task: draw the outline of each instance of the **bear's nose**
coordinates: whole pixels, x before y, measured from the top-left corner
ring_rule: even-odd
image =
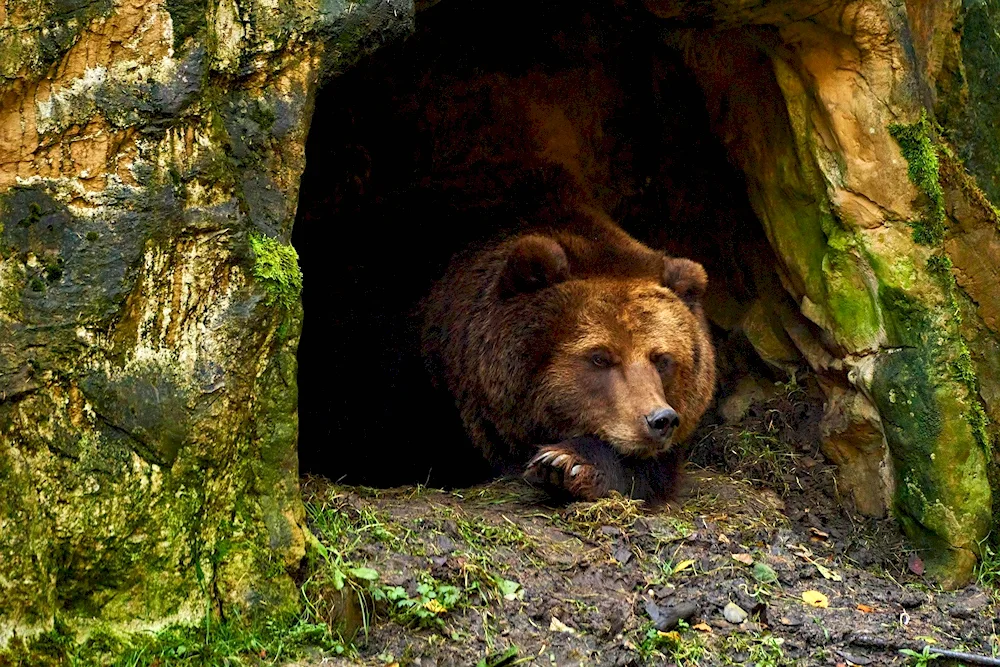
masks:
[[[673,408],[667,407],[657,409],[645,416],[645,420],[650,434],[654,437],[660,439],[664,439],[668,438],[681,421],[678,414]]]

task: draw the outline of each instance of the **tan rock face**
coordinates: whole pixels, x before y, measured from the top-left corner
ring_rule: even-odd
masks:
[[[306,2],[277,15],[270,3],[223,3],[194,21],[174,4],[127,1],[91,6],[54,24],[43,4],[0,13],[0,158],[0,516],[0,607],[14,612],[0,614],[0,642],[52,628],[54,614],[75,624],[65,600],[94,611],[111,627],[140,629],[199,619],[207,607],[252,610],[262,604],[274,612],[298,606],[298,592],[288,573],[274,572],[274,563],[295,569],[304,554],[303,509],[299,498],[296,455],[295,356],[301,310],[270,299],[271,285],[255,277],[248,233],[288,240],[294,213],[313,96],[320,80],[383,39],[407,33],[413,7],[392,1],[347,15],[323,13]],[[355,45],[349,54],[339,52],[340,37]]]
[[[859,510],[878,515],[894,504],[908,518],[906,524],[932,543],[967,550],[990,523],[982,431],[977,413],[978,393],[949,370],[968,345],[947,305],[950,293],[927,267],[940,265],[934,250],[914,243],[910,228],[925,215],[926,199],[910,179],[911,164],[890,132],[893,122],[918,120],[925,73],[939,72],[956,53],[955,41],[943,37],[956,9],[915,2],[904,7],[876,1],[816,5],[807,21],[786,3],[761,7],[718,3],[698,14],[728,28],[734,20],[771,27],[717,37],[710,31],[682,33],[676,39],[703,87],[719,135],[748,176],[752,202],[777,253],[784,286],[798,302],[802,313],[820,328],[823,351],[804,354],[827,386],[829,403],[823,427],[825,452],[841,465],[841,488],[849,490]],[[955,264],[960,284],[972,286],[991,305],[989,253],[995,232],[975,224],[973,229],[951,237],[943,245]],[[941,576],[953,583],[970,575],[968,551],[939,563]],[[680,20],[700,10],[682,2],[647,3],[659,15]],[[902,400],[920,407],[906,413],[907,424],[900,423],[895,406]],[[892,357],[891,351],[897,345],[916,345],[921,354]],[[926,418],[934,424],[930,438],[914,438]],[[908,375],[910,387],[897,386],[886,374]],[[904,48],[916,34],[917,61]],[[769,339],[760,337],[763,355],[774,356]],[[781,110],[760,99],[762,93],[784,103]],[[986,352],[971,355],[986,370]],[[978,317],[990,318],[988,304]],[[886,414],[894,426],[885,431]]]

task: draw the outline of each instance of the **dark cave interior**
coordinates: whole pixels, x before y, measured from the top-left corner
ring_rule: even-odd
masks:
[[[733,165],[713,128],[700,86],[676,49],[665,44],[662,23],[644,12],[631,12],[615,3],[559,1],[536,9],[530,22],[496,3],[442,3],[417,15],[417,32],[403,43],[385,47],[321,90],[316,101],[293,239],[304,275],[304,325],[299,351],[300,471],[346,482],[382,486],[421,483],[437,486],[465,485],[481,480],[490,473],[465,441],[452,406],[430,389],[420,361],[413,314],[451,256],[473,242],[502,232],[506,220],[530,214],[530,202],[549,195],[527,124],[550,137],[545,160],[570,161],[582,170],[594,199],[630,234],[654,248],[704,263],[712,284],[705,300],[720,351],[720,392],[724,394],[738,374],[776,372],[759,360],[737,326],[741,310],[754,299],[760,284],[776,284],[771,249],[749,202],[743,173]]]

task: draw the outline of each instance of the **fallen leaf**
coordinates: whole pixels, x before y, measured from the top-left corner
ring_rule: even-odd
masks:
[[[758,562],[753,565],[752,573],[754,577],[758,582],[766,584],[775,582],[778,578],[774,570],[769,566],[760,562]]]
[[[723,544],[728,544],[731,542],[729,538],[723,533],[720,533],[718,539],[719,542]]]
[[[438,600],[434,599],[429,599],[423,604],[424,608],[433,613],[438,614],[447,612],[447,608],[442,605]]]
[[[797,556],[806,560],[810,560],[812,556],[812,552],[806,547],[802,545],[795,545],[790,547],[791,550],[794,551]]]
[[[347,570],[348,574],[358,579],[369,581],[375,581],[379,579],[379,574],[375,569],[364,567],[358,567],[356,568],[351,568]]]
[[[671,574],[676,574],[684,570],[689,568],[694,565],[696,561],[692,559],[680,561],[673,569]]]
[[[576,631],[572,628],[566,625],[557,618],[553,616],[551,619],[549,630],[553,632],[560,632],[572,634],[575,634]]]
[[[814,536],[824,539],[829,538],[829,533],[825,532],[814,527],[811,527],[810,529]]]
[[[935,644],[939,641],[933,637],[929,636],[918,636],[914,638],[919,641],[922,641],[927,644]]]
[[[692,629],[702,632],[711,633],[713,628],[706,623],[702,622],[692,626]]]
[[[670,631],[666,632],[658,631],[657,632],[658,637],[668,640],[675,643],[679,643],[681,640],[680,634],[676,631]]]
[[[744,553],[734,554],[731,556],[733,560],[735,560],[746,565],[750,565],[753,563],[753,559],[751,555]]]
[[[807,590],[802,593],[802,600],[808,605],[819,608],[825,608],[829,607],[829,601],[826,595],[818,591],[812,590]]]
[[[814,561],[810,561],[817,569],[824,578],[830,580],[837,582],[841,582],[842,578],[839,574]]]
[[[524,590],[519,583],[511,580],[504,579],[498,583],[498,587],[505,600],[511,601],[524,598]]]
[[[859,603],[857,606],[858,610],[864,613],[872,613],[876,610],[872,607],[864,604]]]
[[[908,562],[908,567],[911,572],[919,576],[924,573],[924,563],[920,557],[915,553],[910,555]]]

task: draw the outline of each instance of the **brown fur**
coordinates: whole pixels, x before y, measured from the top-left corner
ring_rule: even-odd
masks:
[[[656,500],[670,494],[679,458],[676,446],[694,430],[714,391],[714,353],[699,300],[707,284],[703,267],[686,259],[668,258],[638,243],[596,210],[582,208],[557,228],[528,231],[458,257],[424,303],[422,349],[432,379],[453,396],[467,433],[497,471],[514,472],[530,462],[529,476],[581,498],[601,496],[613,489]],[[665,406],[673,408],[681,419],[671,439],[651,437],[643,416]],[[543,462],[538,459],[549,448],[574,440]]]

